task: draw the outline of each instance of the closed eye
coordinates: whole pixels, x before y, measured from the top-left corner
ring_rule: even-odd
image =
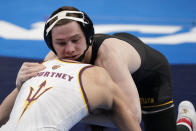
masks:
[[[74,43],[76,43],[81,39],[75,39],[71,41]]]
[[[66,45],[66,42],[57,42],[58,45],[62,46]]]

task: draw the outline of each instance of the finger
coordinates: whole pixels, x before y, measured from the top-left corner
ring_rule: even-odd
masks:
[[[32,63],[28,62],[24,62],[21,67],[19,71],[28,70],[30,68],[38,65],[38,63],[34,63],[30,62]]]
[[[33,77],[37,76],[38,72],[31,72],[33,73],[26,74],[21,76],[20,79],[21,84],[22,83],[27,80]],[[18,81],[19,81],[19,80],[18,79]]]
[[[19,88],[21,87],[24,82],[31,78],[36,76],[38,73],[39,72],[32,72],[32,73],[20,76],[20,78],[17,77],[16,82],[16,87]]]
[[[32,72],[37,72],[37,71],[40,71],[46,68],[46,67],[43,65],[42,64],[34,64],[32,65],[32,64],[29,64],[29,65],[25,64],[21,68],[19,72],[23,73],[23,74],[27,74]],[[31,65],[31,66],[30,66]]]
[[[44,70],[46,67],[43,65],[39,65],[39,66],[27,68],[26,69],[24,72],[28,74],[30,73],[37,72]]]
[[[23,81],[25,81],[33,77],[37,76],[38,72],[33,72],[27,75],[26,76],[25,80]]]
[[[35,62],[25,62],[24,61],[23,66],[28,67],[32,67],[42,65],[42,64]]]

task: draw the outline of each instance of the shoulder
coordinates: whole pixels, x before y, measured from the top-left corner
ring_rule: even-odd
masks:
[[[86,66],[83,70],[83,77],[86,77],[90,79],[95,79],[96,80],[101,77],[102,79],[106,74],[107,76],[107,71],[103,68],[98,66],[90,65],[88,66]]]
[[[102,86],[101,85],[105,87],[111,85],[109,84],[113,84],[113,81],[110,76],[108,72],[103,67],[95,66],[91,66],[91,68],[86,68],[83,72],[81,76],[83,82],[87,82],[87,84],[92,84],[94,87],[94,85],[98,86]]]
[[[118,57],[118,58],[122,55],[122,51],[124,55],[125,52],[123,51],[126,51],[125,45],[126,42],[117,38],[111,37],[109,38],[104,40],[101,45],[98,51],[98,57],[104,58],[105,61],[105,59],[109,59],[113,58],[111,59]]]
[[[95,34],[93,37],[93,45],[96,46],[102,44],[104,40],[105,41],[107,39],[112,38],[112,36],[107,34]]]

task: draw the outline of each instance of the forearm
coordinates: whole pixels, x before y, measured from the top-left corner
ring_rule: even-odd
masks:
[[[140,124],[137,119],[136,119],[134,115],[125,103],[121,102],[117,103],[119,104],[114,104],[113,107],[113,113],[112,118],[115,124],[121,131],[141,131]],[[116,101],[118,101],[117,99]]]
[[[8,121],[6,120],[8,120],[12,109],[17,95],[19,91],[18,90],[16,87],[4,100],[1,104],[0,107],[0,127]]]
[[[128,90],[127,92],[129,92],[127,95],[127,102],[128,100],[127,104],[131,110],[133,112],[134,116],[139,123],[141,122],[141,109],[139,95],[137,91],[136,87],[132,86],[134,87],[129,87],[133,89]]]
[[[140,124],[140,123],[134,113],[136,113],[132,109],[128,103],[129,103],[129,99],[127,99],[127,97],[122,90],[118,88],[114,88],[112,91],[114,96],[113,99],[112,110],[112,114],[111,116],[113,121],[118,128],[123,131],[141,131]]]
[[[122,79],[122,82],[117,82],[117,84],[120,88],[122,92],[123,92],[126,97],[125,99],[127,100],[127,104],[133,113],[135,117],[138,121],[139,122],[141,122],[141,109],[139,95],[135,84],[132,78],[129,75],[129,79],[128,79],[124,78],[124,82]],[[128,78],[128,76],[126,77]]]

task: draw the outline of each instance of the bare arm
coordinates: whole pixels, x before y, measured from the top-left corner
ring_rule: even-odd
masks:
[[[82,80],[84,87],[85,92],[86,92],[89,103],[91,110],[100,109],[104,109],[110,111],[109,115],[111,115],[113,120],[115,124],[120,130],[125,131],[141,131],[141,129],[138,121],[134,117],[132,109],[128,105],[127,103],[129,102],[126,95],[122,92],[120,88],[113,82],[109,75],[103,68],[98,67],[94,67],[87,70],[82,76]]]
[[[141,110],[139,96],[136,86],[130,72],[128,65],[127,59],[123,53],[127,52],[126,51],[126,49],[123,50],[124,52],[118,48],[117,48],[113,45],[117,45],[121,44],[124,45],[124,44],[116,42],[115,40],[111,41],[107,41],[100,47],[97,60],[96,59],[95,64],[104,68],[107,70],[111,77],[114,81],[122,90],[128,98],[129,99],[129,103],[128,104],[132,109],[136,118],[140,123],[141,119]]]
[[[4,100],[1,104],[0,107],[0,127],[8,121],[11,111],[13,107],[14,103],[19,91],[18,88],[15,88]]]
[[[140,124],[136,118],[135,117],[134,111],[131,110],[129,105],[128,104],[127,98],[124,94],[119,88],[115,88],[114,90],[113,88],[113,103],[112,107],[113,113],[112,117],[114,122],[120,130],[125,131],[141,131]],[[133,104],[132,106],[134,106]]]

